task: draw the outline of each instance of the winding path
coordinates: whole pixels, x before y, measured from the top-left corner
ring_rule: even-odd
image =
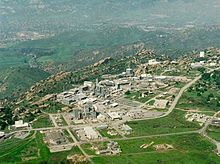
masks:
[[[217,141],[209,136],[208,135],[206,131],[207,131],[208,127],[212,122],[215,117],[219,114],[220,114],[220,111],[216,112],[211,118],[211,119],[206,122],[204,126],[200,131],[200,133],[208,139],[214,144],[216,145],[217,149],[217,153],[220,157],[220,142],[218,141]]]

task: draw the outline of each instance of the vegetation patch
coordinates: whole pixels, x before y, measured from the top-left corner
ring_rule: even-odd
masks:
[[[214,139],[220,142],[220,127],[210,125],[207,130],[208,136],[209,136]]]
[[[35,128],[42,128],[49,127],[53,127],[52,121],[50,120],[49,115],[43,115],[39,116],[34,122],[33,120],[32,127]]]
[[[67,156],[70,155],[78,154],[82,154],[78,147],[73,147],[72,150],[63,152],[55,153],[51,153],[43,141],[43,134],[42,134],[38,132],[36,134],[29,138],[24,140],[12,139],[8,140],[7,142],[3,143],[0,144],[0,150],[1,154],[0,157],[0,161],[3,163],[50,163],[48,164],[67,162]]]
[[[102,130],[99,130],[99,133],[103,136],[101,137],[106,137],[112,139],[117,138],[121,138],[121,135],[117,133],[114,129],[106,129]],[[111,135],[107,132],[110,131],[108,132],[112,131],[117,135]]]
[[[188,131],[192,131],[200,128],[199,124],[198,124],[194,122],[187,122],[184,116],[185,116],[185,112],[177,110],[174,110],[171,114],[165,117],[157,119],[150,120],[136,121],[129,122],[127,123],[133,130],[133,131],[130,136],[140,136],[149,135],[162,134],[179,132]]]
[[[143,139],[138,139],[122,141],[117,141],[121,147],[122,152],[120,156],[101,156],[93,158],[93,161],[96,163],[147,163],[162,163],[199,163],[219,163],[219,157],[212,151],[216,148],[211,143],[201,136],[197,134],[192,134],[190,135],[181,135],[161,137],[155,137]],[[155,145],[166,145],[164,144],[172,145],[173,149],[169,149],[165,151],[156,151]],[[145,149],[141,148],[141,145],[146,144],[150,144],[153,140],[154,144],[149,147]]]
[[[142,96],[142,92],[140,91],[132,92],[128,91],[127,93],[126,91],[125,98],[126,98],[137,101],[143,103],[145,103],[157,95],[155,94],[149,94],[143,97]]]
[[[201,80],[190,88],[185,92],[177,106],[178,107],[184,109],[192,109],[205,110],[209,109],[212,111],[217,111],[220,107],[220,82],[220,71],[215,71],[212,73],[204,73]]]

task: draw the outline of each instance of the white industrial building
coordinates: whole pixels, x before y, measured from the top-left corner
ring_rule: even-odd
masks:
[[[155,60],[157,59],[152,59],[148,61],[148,64],[151,65],[156,65],[161,63]]]
[[[93,86],[93,82],[88,81],[84,81],[84,86],[87,86],[91,88]]]
[[[202,51],[200,53],[200,58],[204,58],[205,57],[205,53],[206,52]]]
[[[116,112],[108,112],[107,115],[112,119],[110,120],[114,120],[119,119],[119,120],[123,118]]]
[[[29,126],[30,125],[26,122],[23,122],[23,120],[18,120],[20,121],[15,121],[15,124],[13,126],[16,128],[25,128]]]
[[[112,103],[114,104],[109,105],[114,108],[118,106],[120,104],[116,103]]]
[[[98,120],[101,121],[105,121],[106,117],[105,115],[101,114],[100,113],[97,117]]]
[[[204,66],[204,63],[198,62],[194,62],[196,63],[191,63],[191,68],[199,68]]]
[[[84,130],[86,136],[89,140],[98,139],[99,137],[98,133],[91,127],[85,127]]]
[[[132,132],[132,128],[128,125],[124,124],[122,126],[122,130],[129,134]]]

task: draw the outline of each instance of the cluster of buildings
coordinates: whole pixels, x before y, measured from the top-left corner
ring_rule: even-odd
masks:
[[[219,63],[220,65],[220,57],[218,56],[210,56],[203,51],[201,51],[198,56],[197,59],[197,61],[192,63],[191,64],[191,68],[199,68],[207,66],[212,67],[214,67],[218,65]]]
[[[214,126],[220,127],[220,118],[217,118],[213,119],[211,124]]]
[[[186,120],[191,122],[195,121],[199,123],[201,127],[207,120],[211,119],[209,118],[211,117],[204,114],[194,113],[187,113],[185,116],[186,119],[188,119]]]
[[[144,117],[144,112],[143,111],[139,111],[131,110],[133,111],[129,111],[127,114],[127,116],[133,119],[139,119]]]
[[[81,140],[94,140],[100,138],[100,135],[98,131],[92,127],[88,126],[89,127],[83,127],[85,128],[76,131],[76,133],[77,137]]]
[[[98,113],[94,105],[90,102],[87,103],[87,104],[82,107],[84,108],[78,109],[73,109],[72,113],[71,111],[71,116],[73,120],[88,119],[96,119],[99,113],[99,111]]]
[[[129,68],[124,72],[115,76],[114,79],[110,79],[106,75],[105,79],[100,81],[97,79],[95,83],[89,81],[85,81],[83,85],[77,88],[75,88],[57,95],[57,101],[65,105],[77,107],[73,109],[72,116],[73,120],[88,119],[96,119],[101,113],[112,120],[121,119],[121,116],[115,112],[111,112],[116,108],[120,108],[121,105],[118,100],[128,91],[146,90],[146,94],[145,92],[142,93],[142,97],[148,96],[150,94],[161,87],[165,87],[169,85],[171,81],[174,82],[187,82],[190,80],[185,77],[167,76],[153,76],[149,74],[142,74],[138,77],[134,76],[133,70]],[[165,108],[167,101],[158,100],[155,103],[156,108]],[[154,60],[148,62],[156,62]]]
[[[77,88],[73,89],[70,90],[57,95],[57,101],[65,105],[71,106],[75,106],[74,107],[71,113],[72,120],[82,120],[80,119],[87,120],[94,120],[96,119],[104,121],[107,118],[113,120],[117,119],[121,119],[121,115],[120,117],[117,112],[112,112],[108,109],[113,109],[118,107],[119,103],[117,102],[117,98],[123,95],[125,91],[129,89],[130,82],[128,78],[132,76],[134,72],[129,67],[126,71],[119,75],[117,75],[123,78],[118,79],[118,78],[113,80],[107,79],[100,81],[97,79],[95,83],[87,81],[85,81],[83,85]]]
[[[102,80],[99,81],[97,78],[95,82],[85,81],[82,85],[56,95],[56,101],[63,104],[72,110],[62,115],[65,121],[67,117],[74,124],[87,124],[84,127],[74,131],[79,140],[86,141],[97,140],[102,137],[99,132],[99,130],[105,129],[110,125],[112,130],[108,130],[109,135],[116,135],[120,134],[127,135],[131,134],[133,130],[130,126],[124,123],[130,120],[159,115],[164,112],[153,113],[153,110],[147,111],[144,107],[143,109],[144,104],[128,99],[124,96],[128,91],[132,92],[143,91],[141,96],[146,98],[150,94],[156,94],[158,89],[167,88],[172,89],[171,84],[174,82],[188,82],[190,79],[180,76],[153,76],[149,74],[141,74],[137,77],[130,67],[120,74],[116,75],[103,75]],[[46,141],[49,145],[51,153],[57,151],[57,147],[68,145],[68,140],[62,131],[53,131],[46,133]],[[107,144],[107,148],[103,150],[98,150],[97,154],[119,154],[121,150],[119,145],[115,142],[111,142]],[[154,98],[155,102],[153,104],[154,108],[161,109],[166,109],[170,102],[168,99]],[[148,61],[148,65],[156,65],[161,63],[153,59]],[[97,123],[101,126],[94,127],[92,123]],[[58,122],[62,122],[62,118],[57,117]],[[111,122],[118,122],[118,124],[107,124]],[[71,125],[70,121],[67,125]],[[68,149],[69,147],[64,148]]]
[[[131,134],[132,130],[132,128],[128,125],[124,124],[121,126],[121,130],[125,133],[124,134],[128,135]]]
[[[68,141],[65,136],[63,132],[59,130],[53,130],[55,131],[50,131],[45,133],[46,139],[49,145],[62,145],[68,143]]]
[[[51,153],[55,152],[59,152],[64,151],[71,150],[71,148],[75,145],[71,144],[70,143],[70,142],[67,137],[62,130],[49,130],[47,131],[41,132],[45,134],[44,141],[48,146],[49,149]]]
[[[63,126],[64,124],[63,116],[59,114],[55,114],[50,116],[53,117],[55,121],[58,126]]]
[[[117,142],[111,141],[108,143],[107,144],[106,149],[101,149],[100,151],[97,147],[96,150],[97,148],[96,153],[96,154],[109,155],[117,155],[121,153],[122,152],[120,146]]]
[[[142,107],[144,104],[126,98],[124,95],[128,92],[143,90],[142,97],[146,97],[150,94],[154,94],[158,89],[170,86],[171,82],[187,82],[190,80],[185,77],[167,76],[153,76],[149,74],[142,74],[139,76],[134,76],[134,72],[130,67],[120,74],[114,75],[103,75],[102,80],[99,81],[97,78],[95,82],[85,81],[82,85],[78,87],[64,92],[57,95],[56,100],[61,103],[72,108],[70,112],[65,114],[65,118],[67,114],[73,124],[88,124],[88,127],[83,128],[76,131],[76,134],[80,140],[93,140],[97,139],[101,137],[98,130],[90,125],[93,123],[105,123],[117,121],[121,122],[117,128],[119,128],[123,134],[129,134],[132,132],[132,128],[122,123],[131,120],[136,119],[140,119],[145,117],[149,117],[153,115],[160,115],[164,112],[159,112],[154,114],[152,110],[150,114],[146,109]],[[170,101],[165,99],[155,99],[153,106],[158,109],[165,109]],[[148,64],[150,65],[159,64],[156,60],[150,60]],[[117,133],[115,131],[111,131],[113,133]]]
[[[152,66],[153,65],[157,65],[161,63],[159,62],[155,59],[152,59],[148,61],[148,64]]]

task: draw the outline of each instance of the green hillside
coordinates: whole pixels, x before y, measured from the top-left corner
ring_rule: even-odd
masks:
[[[65,32],[46,39],[22,42],[14,45],[3,50],[0,49],[0,58],[4,61],[3,65],[7,65],[14,64],[6,59],[16,62],[16,56],[18,64],[27,64],[34,57],[40,66],[47,67],[49,62],[51,67],[55,67],[58,65],[65,65],[65,70],[80,68],[94,63],[101,59],[109,56],[114,57],[121,57],[134,54],[136,50],[129,47],[132,45],[139,44],[143,44],[146,49],[153,49],[159,54],[165,54],[173,57],[177,57],[185,54],[193,50],[204,49],[208,47],[218,47],[220,44],[219,29],[194,28],[190,29],[174,30],[167,30],[155,29],[150,31],[146,31],[141,28],[135,27],[124,27],[109,25],[105,25],[103,28],[71,31]],[[56,72],[56,70],[52,69]]]
[[[133,27],[105,26],[105,28],[88,30],[71,31],[56,35],[50,38],[32,41],[28,41],[15,44],[9,48],[0,49],[0,71],[3,76],[0,80],[1,85],[0,92],[0,98],[5,97],[11,97],[11,94],[14,95],[27,89],[33,84],[39,80],[45,78],[48,74],[36,68],[28,70],[29,66],[34,66],[53,74],[62,71],[73,71],[95,63],[107,57],[118,59],[136,54],[140,49],[144,48],[154,50],[158,56],[162,54],[165,54],[172,57],[176,57],[187,54],[194,50],[204,49],[211,46],[218,47],[220,46],[219,28],[209,30],[205,28],[197,29],[187,29],[179,31],[156,30],[154,31],[145,31],[141,28]],[[3,82],[4,77],[8,78]]]
[[[5,98],[5,97],[12,98],[16,96],[24,91],[28,88],[29,88],[35,83],[39,81],[48,77],[49,75],[50,74],[37,68],[32,68],[24,66],[25,67],[21,67],[11,68],[5,69],[0,71],[0,99]]]

